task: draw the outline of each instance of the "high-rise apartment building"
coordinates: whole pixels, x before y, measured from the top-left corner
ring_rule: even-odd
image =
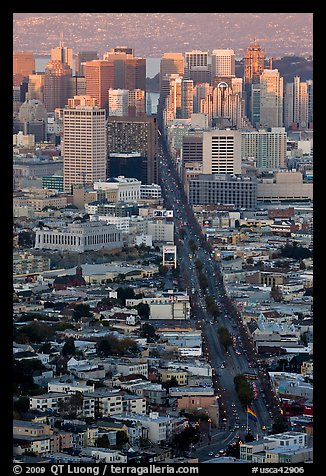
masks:
[[[70,48],[64,46],[64,43],[62,39],[60,41],[59,47],[54,47],[56,48],[51,49],[51,60],[61,61],[63,63],[67,63],[73,72],[73,50]]]
[[[284,127],[272,128],[268,130],[251,131],[241,132],[241,155],[242,159],[254,159],[256,163],[256,167],[263,170],[278,170],[285,167],[286,162],[287,140],[287,134]]]
[[[203,133],[203,174],[241,174],[241,132],[239,131],[227,129],[223,130],[215,129],[217,130],[205,131]]]
[[[214,77],[218,76],[225,77],[231,77],[235,76],[235,55],[233,49],[214,49],[211,54],[212,62],[212,82]]]
[[[99,107],[108,110],[108,91],[110,88],[114,88],[114,67],[112,63],[106,60],[92,60],[85,63],[86,91],[86,95],[89,95],[97,99]]]
[[[88,61],[97,60],[99,55],[96,51],[79,51],[76,56],[75,63],[75,72],[76,76],[85,76],[85,63]]]
[[[104,109],[90,105],[94,99],[87,97],[76,97],[71,100],[70,106],[63,108],[63,145],[62,149],[64,160],[64,191],[71,192],[73,184],[91,184],[96,181],[105,181],[107,168],[107,147],[106,124],[106,113]]]
[[[264,69],[260,77],[260,125],[262,128],[281,127],[283,126],[283,79],[277,69]]]
[[[64,63],[59,60],[50,60],[45,67],[44,88],[44,104],[48,112],[53,112],[57,108],[63,108],[67,103],[69,95],[69,82],[72,75],[72,71],[68,64]]]
[[[13,53],[13,74],[19,74],[25,77],[27,77],[30,75],[35,73],[35,58],[32,52],[17,51]]]
[[[155,117],[119,117],[109,116],[107,121],[108,131],[108,149],[109,155],[112,153],[129,153],[136,152],[140,154],[144,159],[142,163],[142,183],[149,184],[158,182],[157,157],[157,125]]]

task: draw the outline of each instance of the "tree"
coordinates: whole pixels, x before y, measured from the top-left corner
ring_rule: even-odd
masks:
[[[271,431],[270,433],[272,434],[276,434],[288,431],[289,427],[289,423],[287,418],[283,415],[276,415],[273,421]]]
[[[232,343],[232,339],[230,334],[227,328],[223,326],[219,326],[218,331],[219,340],[221,344],[224,348],[225,352],[226,352],[228,348]]]
[[[40,387],[34,383],[32,375],[35,370],[44,370],[45,368],[41,361],[36,358],[34,359],[24,360],[18,361],[14,360],[13,371],[13,376],[14,394],[30,394],[32,390],[40,389]]]
[[[47,324],[36,322],[31,322],[31,323],[21,327],[17,332],[17,337],[22,334],[28,337],[30,343],[43,343],[48,340],[53,340],[55,336],[54,330],[52,326]]]
[[[245,439],[244,437],[245,442],[250,442],[255,441],[255,437],[253,436],[251,432],[248,432],[245,437]]]
[[[196,270],[201,271],[202,271],[203,267],[203,264],[201,260],[200,259],[196,259],[195,262],[195,266]]]
[[[74,308],[73,313],[73,317],[72,315],[73,320],[78,321],[82,318],[85,317],[91,317],[94,315],[93,314],[90,310],[90,306],[87,304],[80,303],[82,304],[77,304]]]
[[[158,271],[161,276],[165,276],[169,270],[170,269],[166,266],[162,264],[160,264],[159,267]]]
[[[71,396],[69,401],[70,409],[70,415],[73,417],[77,417],[81,410],[82,410],[83,402],[83,395],[82,393],[77,391],[74,395]]]
[[[306,270],[306,266],[303,260],[300,261],[299,269],[302,270]]]
[[[110,448],[110,443],[107,435],[105,434],[97,438],[95,445],[96,447],[103,448]]]
[[[243,405],[250,405],[253,401],[253,391],[250,384],[249,383],[244,375],[240,374],[234,377],[234,383],[237,394],[240,401]]]
[[[192,253],[195,253],[193,252],[197,251],[198,247],[194,239],[190,239],[189,242],[189,247]]]
[[[200,437],[200,433],[197,429],[192,426],[188,426],[182,431],[178,434],[174,435],[172,445],[178,450],[185,451],[189,449],[190,445],[193,445],[199,442]]]
[[[283,295],[281,289],[280,290],[279,286],[272,286],[270,294],[270,297],[276,302],[278,302],[282,301],[283,297]]]
[[[168,380],[162,385],[167,389],[168,389],[172,387],[176,387],[179,386],[177,379],[174,377],[170,377],[172,378]]]
[[[150,308],[148,304],[146,303],[140,303],[135,307],[138,311],[138,315],[143,319],[148,319],[149,317],[150,312]]]
[[[252,258],[251,256],[247,258],[246,262],[247,264],[252,265],[254,264],[254,261],[253,256]]]
[[[141,337],[146,338],[151,342],[155,341],[158,337],[155,331],[155,328],[151,324],[145,323],[141,326],[140,335]]]
[[[135,297],[135,293],[133,288],[129,287],[120,287],[116,289],[117,294],[117,298],[124,307],[126,303],[126,299],[134,299]]]
[[[13,409],[19,414],[23,412],[27,412],[29,409],[30,405],[29,401],[29,397],[25,396],[23,396],[13,402]]]
[[[67,338],[61,352],[62,356],[73,355],[77,352],[76,351],[74,339],[73,337],[68,337],[70,338]]]
[[[201,288],[203,291],[207,289],[208,285],[208,280],[205,274],[201,272],[199,272],[198,278],[199,284]]]
[[[297,242],[293,242],[292,244],[288,243],[284,246],[281,249],[281,256],[295,259],[296,260],[300,260],[312,257],[313,253],[310,249],[297,244]]]
[[[125,444],[129,442],[129,438],[125,431],[120,431],[122,430],[118,431],[117,430],[116,437],[116,445],[118,448],[122,448]]]

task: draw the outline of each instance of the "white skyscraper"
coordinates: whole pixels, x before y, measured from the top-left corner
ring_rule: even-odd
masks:
[[[203,174],[241,174],[241,132],[234,130],[227,130],[221,130],[203,131]]]
[[[110,88],[108,91],[108,102],[109,106],[108,115],[111,116],[128,116],[128,105],[129,91],[125,89],[114,89]]]
[[[64,168],[64,190],[70,192],[73,184],[90,184],[96,181],[106,181],[107,158],[106,119],[105,110],[95,106],[86,106],[80,105],[73,107],[65,107],[63,110],[63,144]]]
[[[235,55],[233,49],[214,49],[212,52],[212,81],[215,76],[226,77],[230,77],[235,76]]]

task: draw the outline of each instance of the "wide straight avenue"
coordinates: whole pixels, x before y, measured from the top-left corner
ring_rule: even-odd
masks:
[[[191,323],[201,330],[203,337],[203,351],[206,358],[213,368],[215,392],[219,399],[220,415],[220,428],[212,429],[193,450],[201,462],[208,460],[211,456],[223,451],[230,442],[235,441],[240,437],[243,441],[247,431],[247,423],[250,433],[256,438],[264,435],[271,422],[273,415],[262,397],[259,379],[255,380],[259,395],[252,406],[258,418],[257,424],[247,420],[247,409],[238,399],[234,383],[234,377],[239,374],[246,373],[258,373],[252,346],[244,327],[236,315],[226,295],[221,274],[218,263],[213,259],[210,247],[203,236],[200,228],[188,203],[178,176],[161,135],[159,141],[159,171],[165,209],[173,210],[175,229],[175,243],[177,247],[178,262],[184,287],[191,296]],[[236,346],[230,346],[226,353],[219,340],[218,333],[218,326],[225,326],[235,339]],[[215,321],[208,312],[205,299],[207,295],[212,296],[219,308],[220,313]],[[202,264],[202,273],[207,277],[207,288],[204,292],[200,285],[195,263],[198,259]]]

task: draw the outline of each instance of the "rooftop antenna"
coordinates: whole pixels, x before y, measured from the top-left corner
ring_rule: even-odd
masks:
[[[64,37],[63,30],[60,35],[60,47],[63,47],[64,45]]]

